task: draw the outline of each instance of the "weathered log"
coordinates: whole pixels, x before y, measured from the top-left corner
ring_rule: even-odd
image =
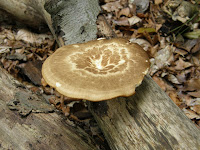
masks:
[[[143,82],[136,90],[136,94],[132,96],[127,98],[121,97],[106,101],[95,103],[89,102],[89,108],[96,120],[99,126],[103,132],[112,150],[127,150],[134,149],[143,150],[160,149],[164,150],[175,149],[181,149],[200,150],[200,131],[185,115],[161,89],[152,79],[149,75],[143,81]]]
[[[94,144],[89,136],[83,131],[81,129],[71,125],[60,115],[56,112],[52,113],[32,113],[25,117],[20,117],[27,112],[27,107],[23,107],[23,104],[19,104],[22,100],[16,101],[18,100],[12,101],[16,107],[12,106],[13,109],[17,109],[20,111],[21,115],[19,115],[18,111],[12,111],[8,108],[11,107],[10,100],[15,100],[17,95],[21,94],[21,99],[30,100],[28,108],[33,107],[31,111],[39,112],[44,111],[52,110],[50,105],[48,106],[41,97],[36,95],[32,93],[23,85],[17,81],[10,75],[7,72],[0,68],[0,149],[10,149],[19,150],[40,149],[44,150],[51,149],[55,149],[59,150],[64,149],[77,150],[77,149],[81,150],[96,149]],[[36,105],[30,106],[36,98]],[[9,107],[7,106],[9,103]],[[37,105],[40,104],[40,106]]]
[[[33,6],[28,3],[31,1],[27,0],[1,0],[0,3],[0,9],[1,9],[13,16],[13,18],[14,18],[21,21],[22,22],[32,27],[38,28],[40,26],[46,24],[44,19],[42,15],[38,13],[38,10],[32,7]]]

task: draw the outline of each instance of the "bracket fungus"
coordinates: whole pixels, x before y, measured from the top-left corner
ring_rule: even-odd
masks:
[[[90,41],[86,43],[69,45],[61,47],[44,62],[42,69],[42,74],[44,79],[48,84],[56,89],[60,93],[68,97],[79,99],[85,99],[91,101],[99,101],[106,100],[121,96],[132,96],[135,92],[135,88],[140,85],[144,77],[147,73],[150,64],[149,59],[146,53],[139,45],[129,42],[129,40],[121,38],[108,39],[110,40],[104,39]]]

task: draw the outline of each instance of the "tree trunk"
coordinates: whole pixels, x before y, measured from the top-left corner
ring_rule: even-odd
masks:
[[[17,97],[16,93],[21,94],[21,99],[32,100],[28,102],[29,108],[33,107],[32,111],[39,112],[46,110],[52,110],[50,105],[46,104],[41,97],[32,93],[7,73],[0,68],[0,149],[4,149],[6,150],[10,149],[17,150],[30,150],[34,149],[41,150],[54,150],[52,149],[61,150],[67,150],[65,149],[74,150],[86,150],[90,149],[92,150],[96,149],[94,144],[89,136],[80,129],[72,126],[60,115],[57,113],[32,113],[26,117],[21,117],[17,111],[11,111],[7,105],[11,106],[10,104],[10,100],[15,102],[16,108],[12,107],[14,109],[18,109],[22,113],[27,111],[27,107],[23,107],[23,103],[19,104],[21,101],[13,101]],[[32,105],[34,100],[36,98],[36,104],[41,104],[40,106]]]

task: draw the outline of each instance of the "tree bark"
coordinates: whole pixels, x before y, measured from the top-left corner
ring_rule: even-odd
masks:
[[[31,6],[34,6],[28,3],[31,1],[27,0],[1,0],[0,3],[0,9],[1,9],[12,15],[13,17],[14,18],[21,21],[22,22],[32,27],[37,28],[42,25],[46,24],[44,19],[42,15],[37,12],[39,11]]]
[[[36,104],[41,103],[43,111],[44,109],[44,105],[47,105],[41,97],[32,93],[21,84],[12,77],[7,72],[0,68],[0,149],[4,149],[6,150],[10,149],[19,150],[30,150],[34,149],[49,150],[49,149],[64,150],[68,149],[71,150],[86,150],[90,149],[92,150],[96,149],[96,148],[90,137],[83,131],[81,129],[71,125],[60,115],[57,113],[32,113],[26,117],[21,117],[17,111],[11,111],[7,106],[11,100],[16,99],[16,93],[24,93],[23,99],[26,99],[27,94],[32,102],[35,97],[37,100]],[[39,111],[34,108],[35,112]],[[45,106],[47,108],[49,106]],[[22,114],[22,108],[21,111]]]
[[[102,130],[112,150],[130,150],[135,149],[150,150],[155,149],[170,150],[176,150],[180,149],[185,150],[200,150],[200,131],[184,114],[173,102],[159,86],[154,82],[150,76],[146,76],[142,83],[136,90],[136,94],[132,96],[127,98],[121,97],[106,101],[96,103],[92,102],[89,102],[89,108],[96,120],[99,126]]]
[[[53,0],[46,2],[44,6],[46,11],[50,14],[52,21],[52,25],[60,46],[66,45],[68,44],[81,43],[96,39],[97,29],[96,23],[97,15],[99,14],[100,10],[99,3],[98,5],[98,0],[68,0],[66,1],[62,0],[52,1]]]

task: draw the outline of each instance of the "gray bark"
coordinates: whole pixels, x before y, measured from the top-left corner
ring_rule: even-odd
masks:
[[[160,149],[165,150],[190,150],[200,150],[200,131],[184,114],[173,102],[159,86],[154,82],[150,76],[146,76],[143,82],[136,90],[136,94],[132,96],[127,98],[121,97],[106,101],[95,103],[89,102],[89,108],[96,120],[99,126],[102,130],[112,150],[130,150],[134,149],[141,150],[156,150]]]
[[[58,1],[50,1],[45,4],[45,8],[50,15],[53,23],[53,28],[57,36],[60,40],[62,39],[60,46],[64,44],[64,45],[77,43],[81,43],[96,39],[97,28],[96,23],[97,16],[100,12],[100,8],[98,4],[98,0],[70,0],[66,1],[60,0],[56,0]]]

